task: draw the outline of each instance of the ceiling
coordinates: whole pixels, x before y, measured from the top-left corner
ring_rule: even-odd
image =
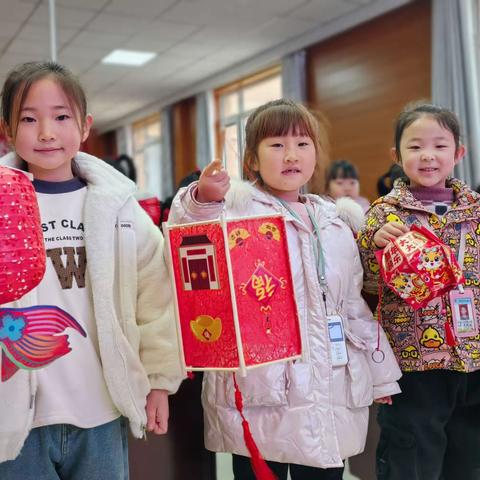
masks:
[[[214,87],[214,74],[227,70],[265,52],[316,32],[333,22],[379,3],[388,4],[386,0],[55,0],[58,61],[66,65],[78,75],[88,94],[89,108],[94,117],[97,128],[104,129],[155,104],[165,104],[179,96],[180,92],[195,92],[195,87],[208,78]],[[47,0],[0,0],[0,82],[14,65],[26,61],[50,58],[49,9]],[[101,59],[115,48],[155,51],[159,55],[142,68],[101,64]]]

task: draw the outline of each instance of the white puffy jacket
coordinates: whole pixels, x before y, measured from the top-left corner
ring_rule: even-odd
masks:
[[[401,392],[397,383],[401,373],[384,333],[380,328],[380,344],[386,358],[380,364],[373,362],[371,354],[377,344],[378,325],[360,294],[363,274],[358,252],[351,230],[336,214],[335,205],[314,195],[309,195],[321,233],[321,243],[324,251],[328,284],[327,304],[330,310],[337,310],[344,317],[349,361],[345,367],[332,367],[331,363],[325,311],[319,285],[312,245],[313,235],[271,196],[244,182],[233,182],[225,203],[200,204],[194,199],[195,183],[181,191],[174,199],[170,213],[169,223],[182,223],[216,218],[224,209],[228,218],[281,212],[286,218],[290,258],[301,327],[304,361],[279,363],[250,370],[245,378],[236,377],[244,398],[244,412],[261,453],[268,460],[327,468],[341,466],[343,459],[363,451],[367,433],[368,409],[373,399]],[[235,407],[232,373],[205,373],[202,397],[205,420],[205,442],[208,449],[219,452],[229,452],[249,456],[244,442],[241,419]]]
[[[140,438],[143,434],[146,423],[145,403],[147,395],[152,388],[167,389],[171,394],[177,390],[182,379],[170,285],[163,255],[163,236],[134,198],[136,187],[130,180],[104,162],[90,155],[80,153],[74,158],[81,177],[87,182],[87,194],[84,207],[85,241],[88,264],[87,268],[92,290],[93,306],[97,327],[100,356],[107,387],[114,404],[121,414],[128,418],[133,435]],[[0,462],[16,458],[30,430],[34,414],[34,401],[37,385],[36,372],[19,369],[11,379],[0,384]],[[20,299],[5,306],[18,308],[38,304],[36,288]],[[15,167],[21,166],[13,153],[0,158],[0,164]]]

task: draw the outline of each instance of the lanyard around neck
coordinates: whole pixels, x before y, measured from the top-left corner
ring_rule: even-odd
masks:
[[[314,232],[315,242],[313,242],[313,248],[316,261],[316,266],[317,274],[322,294],[323,300],[326,301],[326,294],[328,290],[328,286],[325,273],[325,262],[324,255],[320,239],[320,229],[316,220],[310,208],[305,204],[304,204],[310,220],[312,224]],[[287,202],[277,197],[277,199],[282,206],[297,220],[303,225],[305,226],[305,222],[301,218],[291,207]]]

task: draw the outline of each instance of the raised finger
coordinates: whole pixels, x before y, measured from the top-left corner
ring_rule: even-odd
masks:
[[[221,172],[222,168],[222,163],[219,159],[215,159],[206,167],[205,168],[203,172],[203,175],[207,176],[211,176],[215,174],[215,172]]]

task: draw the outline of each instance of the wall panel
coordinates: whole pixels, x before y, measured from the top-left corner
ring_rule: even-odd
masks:
[[[330,123],[331,159],[346,158],[356,164],[360,171],[362,193],[372,200],[377,197],[376,181],[391,165],[390,151],[392,144],[394,120],[405,104],[413,100],[430,98],[431,60],[431,9],[429,0],[418,0],[407,5],[311,47],[307,50],[307,76],[309,105],[325,114]]]
[[[113,130],[100,135],[97,132],[94,128],[92,128],[88,137],[85,142],[81,145],[80,150],[95,156],[104,160],[109,159],[114,159],[117,157],[116,132]]]
[[[180,181],[186,176],[196,170],[196,124],[195,126],[196,104],[195,97],[190,97],[173,105],[173,140],[174,146],[173,150],[174,162],[175,186],[176,188]]]

